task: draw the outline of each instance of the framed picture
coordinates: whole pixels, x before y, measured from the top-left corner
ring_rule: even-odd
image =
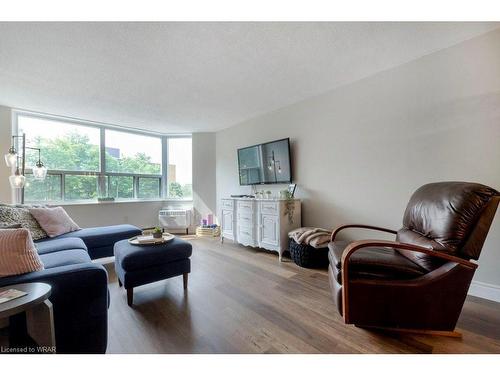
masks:
[[[288,191],[293,199],[294,195],[296,188],[296,184],[289,184],[288,189]]]

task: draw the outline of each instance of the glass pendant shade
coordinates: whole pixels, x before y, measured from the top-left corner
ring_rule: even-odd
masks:
[[[44,180],[46,177],[47,173],[47,169],[42,163],[38,162],[34,168],[32,170],[33,176],[35,180]]]
[[[19,174],[19,170],[17,170],[15,174],[10,176],[9,179],[10,184],[12,188],[16,189],[17,188],[23,188],[25,185],[26,180],[25,176]]]
[[[5,154],[5,161],[8,167],[12,167],[11,168],[15,166],[17,161],[17,154],[14,149],[10,149],[9,152],[10,153]]]

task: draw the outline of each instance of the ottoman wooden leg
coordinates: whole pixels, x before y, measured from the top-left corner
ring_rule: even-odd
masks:
[[[133,304],[133,288],[129,288],[128,290],[127,288],[127,302],[129,306],[132,306]]]
[[[189,275],[188,273],[184,273],[183,276],[183,286],[185,290],[188,288],[188,275]]]

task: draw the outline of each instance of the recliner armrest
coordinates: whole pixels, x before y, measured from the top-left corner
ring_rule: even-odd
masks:
[[[336,228],[332,231],[331,240],[332,241],[334,241],[338,233],[344,229],[353,228],[367,229],[372,230],[385,232],[393,234],[397,234],[397,231],[391,229],[380,227],[370,225],[358,224],[346,224],[340,226]]]
[[[449,261],[461,264],[474,269],[479,266],[475,263],[446,253],[435,251],[431,248],[405,243],[383,240],[363,240],[359,241],[355,241],[349,244],[344,250],[342,256],[342,271],[344,271],[344,267],[353,253],[361,248],[370,247],[385,247],[412,251],[422,253]]]

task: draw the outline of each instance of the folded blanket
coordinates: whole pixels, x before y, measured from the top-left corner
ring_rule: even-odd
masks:
[[[314,247],[315,248],[325,248],[330,240],[331,235],[331,231],[322,228],[306,227],[302,227],[289,232],[289,237],[299,244],[302,244]]]

